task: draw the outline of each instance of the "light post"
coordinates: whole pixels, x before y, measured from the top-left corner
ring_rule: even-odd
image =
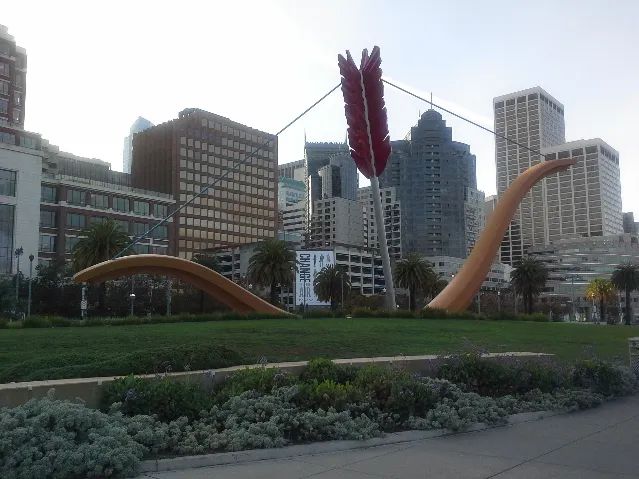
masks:
[[[571,320],[574,321],[576,320],[575,301],[574,280],[574,275],[571,275],[571,296],[572,300],[571,309]]]
[[[306,311],[307,304],[307,289],[306,282],[307,284],[307,279],[308,278],[304,277],[303,282],[303,293],[304,291],[303,298],[303,313],[307,312]]]
[[[134,303],[136,296],[134,293],[130,293],[129,297],[130,301],[130,316],[133,316],[134,314]]]
[[[85,320],[87,313],[87,301],[86,297],[87,289],[87,285],[84,281],[84,283],[82,283],[81,294],[81,318]]]
[[[29,274],[28,293],[27,316],[28,317],[30,317],[31,313],[32,293],[32,275],[34,256],[32,253],[29,257],[30,264],[29,265]]]
[[[20,247],[16,249],[14,253],[17,259],[16,276],[16,290],[15,294],[16,304],[16,312],[17,312],[19,296],[20,271],[20,257],[23,255],[24,251],[22,247]]]
[[[502,313],[501,312],[501,302],[500,298],[501,294],[501,289],[499,286],[497,292],[498,314]]]
[[[477,299],[478,315],[482,314],[481,313],[481,289],[480,289],[477,294]]]

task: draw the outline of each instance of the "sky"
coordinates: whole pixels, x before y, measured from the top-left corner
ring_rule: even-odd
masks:
[[[140,115],[157,124],[175,118],[183,108],[198,107],[268,132],[276,132],[340,81],[336,55],[349,49],[357,59],[364,48],[380,45],[384,76],[419,94],[433,97],[434,102],[492,128],[492,97],[539,85],[564,104],[567,141],[600,137],[620,152],[623,210],[639,212],[639,154],[634,136],[639,128],[639,56],[638,1],[540,0],[533,2],[452,0],[447,2],[426,0],[218,1],[113,0],[109,2],[22,0],[4,9],[0,21],[28,52],[26,129],[39,133],[65,151],[110,162],[115,170],[121,170],[123,139],[134,120]],[[279,137],[279,164],[303,158],[304,136],[309,141],[344,141],[346,128],[341,93],[339,89]],[[469,144],[477,159],[478,187],[488,195],[495,192],[494,140],[491,134],[444,113],[455,140]],[[391,139],[402,139],[429,105],[386,86],[386,98]]]

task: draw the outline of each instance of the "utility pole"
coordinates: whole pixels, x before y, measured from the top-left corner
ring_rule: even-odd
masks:
[[[572,302],[571,306],[572,316],[572,321],[576,321],[575,301],[574,280],[574,275],[571,275],[571,290]]]
[[[32,276],[34,256],[32,253],[29,257],[30,264],[29,265],[29,273],[28,294],[27,317],[30,317],[31,313],[32,293]]]

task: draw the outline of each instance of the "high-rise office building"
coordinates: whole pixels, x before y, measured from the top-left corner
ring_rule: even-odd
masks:
[[[290,178],[280,177],[278,181],[278,208],[281,209],[283,208],[305,200],[306,196],[305,183],[302,181],[298,181]]]
[[[623,233],[623,225],[621,201],[621,190],[618,152],[600,139],[592,139],[569,142],[541,150],[548,160],[570,158],[576,159],[576,164],[567,170],[548,177],[543,180],[544,202],[544,243],[553,242],[567,238],[614,235]]]
[[[464,219],[465,231],[466,255],[470,254],[485,226],[485,196],[483,192],[471,187],[466,187],[464,191]]]
[[[133,150],[132,140],[134,135],[147,129],[155,125],[143,117],[138,117],[130,128],[129,133],[124,139],[123,152],[123,171],[126,173],[131,173],[131,165]]]
[[[437,112],[431,109],[421,115],[417,125],[411,129],[405,140],[392,142],[392,151],[387,168],[380,177],[380,187],[396,187],[402,211],[402,254],[414,252],[427,256],[449,256],[463,258],[467,256],[468,246],[477,234],[477,223],[467,224],[467,199],[471,201],[476,192],[476,160],[468,145],[452,140],[452,130]]]
[[[623,215],[623,223],[624,233],[635,234],[639,234],[639,222],[634,222],[634,216],[633,212],[624,212]]]
[[[278,178],[286,178],[298,181],[306,182],[306,170],[305,163],[304,159],[293,162],[291,162],[278,165]]]
[[[321,248],[330,247],[337,243],[346,245],[359,246],[364,246],[364,230],[362,210],[358,201],[337,197],[316,200],[314,210],[311,217],[310,242],[310,247]]]
[[[17,45],[13,36],[9,35],[7,26],[0,25],[0,125],[6,125],[22,128],[24,127],[26,89],[27,57],[25,49]]]
[[[401,243],[402,239],[401,218],[401,204],[397,195],[397,190],[395,187],[381,188],[380,193],[389,255],[394,261],[398,261],[402,256]],[[358,201],[362,210],[363,217],[364,235],[365,246],[374,251],[379,251],[379,239],[377,225],[375,219],[372,190],[370,186],[359,188],[358,195]]]
[[[535,151],[565,142],[564,106],[538,86],[529,89],[497,97],[493,101],[495,119],[494,124],[496,133]],[[523,199],[505,235],[501,248],[501,261],[512,265],[521,259],[530,247],[546,242],[545,210],[544,205],[544,182],[539,182]],[[542,161],[542,157],[523,147],[496,136],[496,150],[495,155],[497,175],[497,192],[500,197],[510,184],[524,171]]]
[[[356,201],[358,186],[358,170],[350,155],[350,149],[346,143],[307,143],[305,145],[305,159],[307,188],[311,211],[314,209],[314,201],[325,198],[338,197]]]
[[[222,246],[250,243],[275,236],[277,225],[277,137],[230,120],[224,117],[198,109],[191,108],[181,111],[178,118],[153,127],[135,135],[133,142],[132,180],[135,187],[173,194],[178,208],[217,178],[218,183],[175,216],[177,248],[179,257],[188,258],[201,251]]]

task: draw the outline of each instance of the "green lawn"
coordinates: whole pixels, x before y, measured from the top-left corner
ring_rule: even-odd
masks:
[[[270,362],[306,359],[319,356],[338,358],[373,356],[429,354],[455,352],[472,347],[478,347],[492,352],[525,351],[554,353],[566,359],[595,354],[604,358],[627,357],[627,337],[639,336],[639,327],[583,325],[579,324],[460,320],[404,319],[270,319],[262,320],[219,321],[196,323],[177,323],[130,326],[83,327],[71,328],[0,330],[0,378],[10,369],[14,370],[12,380],[25,379],[32,370],[90,363],[98,364],[128,354],[178,346],[220,345],[239,352],[246,362],[255,362],[263,356]],[[80,373],[56,372],[54,377],[74,376]]]

